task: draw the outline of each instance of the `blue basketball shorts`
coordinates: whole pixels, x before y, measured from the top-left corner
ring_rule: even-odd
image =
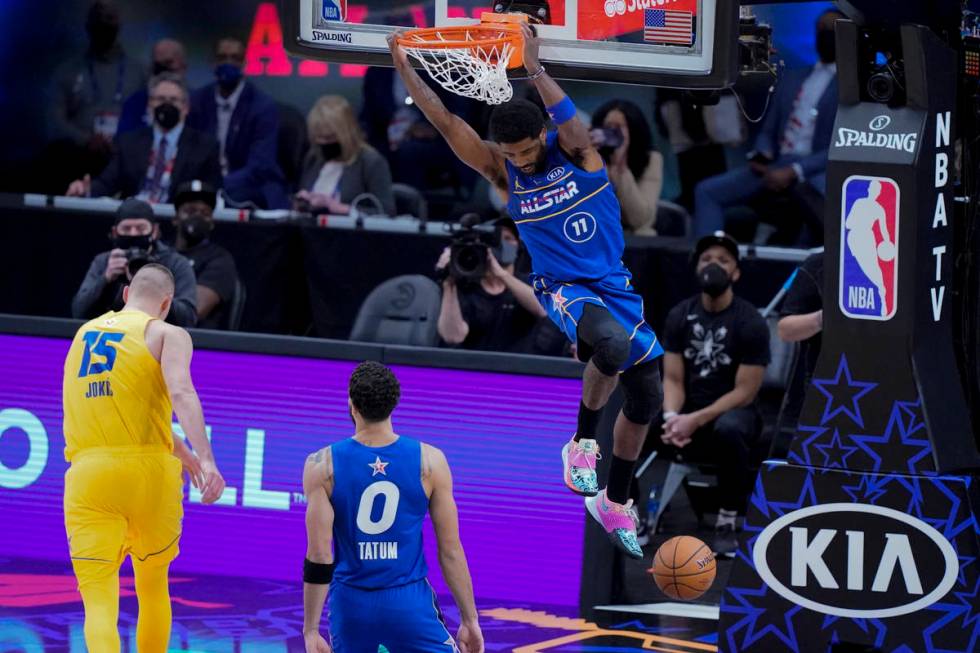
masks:
[[[334,653],[378,653],[385,650],[391,653],[458,653],[458,648],[443,619],[434,591],[426,578],[403,586],[378,590],[363,590],[335,582],[331,584],[328,597],[331,643]]]
[[[537,274],[532,274],[532,285],[538,299],[552,320],[573,344],[577,344],[577,326],[586,304],[594,304],[606,308],[615,320],[624,327],[630,338],[630,354],[623,369],[652,360],[663,355],[664,351],[653,329],[645,322],[643,312],[643,300],[632,288],[630,271],[624,266],[598,280],[570,282],[552,280]]]

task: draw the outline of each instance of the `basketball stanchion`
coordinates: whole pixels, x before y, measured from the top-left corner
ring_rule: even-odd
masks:
[[[842,4],[863,22],[837,22],[838,79],[840,98],[827,175],[822,350],[787,460],[764,463],[754,490],[734,567],[722,600],[718,647],[721,652],[822,651],[977,651],[980,595],[976,509],[980,502],[977,478],[980,460],[954,352],[953,301],[965,289],[953,287],[953,263],[964,247],[953,236],[958,34],[945,24],[926,27],[900,15],[917,7],[853,0]],[[936,0],[935,17],[959,16],[954,0]],[[885,50],[893,57],[883,66],[873,54]]]

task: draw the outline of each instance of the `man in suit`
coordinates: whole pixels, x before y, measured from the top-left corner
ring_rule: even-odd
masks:
[[[236,38],[224,37],[218,41],[215,52],[215,82],[195,91],[191,100],[191,111],[188,121],[190,126],[215,136],[219,143],[225,193],[230,199],[239,203],[251,202],[263,208],[289,208],[283,175],[277,161],[279,109],[273,100],[243,78],[245,44]]]
[[[185,79],[188,66],[184,47],[182,43],[174,39],[164,38],[155,43],[152,50],[152,75],[155,76],[169,71]],[[152,118],[147,111],[149,96],[148,88],[143,87],[128,97],[123,104],[116,134],[116,138],[123,134],[152,124]]]
[[[765,121],[758,135],[755,150],[749,154],[749,166],[704,179],[695,187],[694,236],[699,237],[724,229],[724,209],[745,203],[761,195],[783,193],[805,183],[810,187],[805,191],[825,194],[825,172],[838,101],[834,34],[836,21],[845,17],[839,12],[830,9],[818,18],[816,42],[819,60],[813,68],[787,72],[779,85]]]
[[[168,202],[174,189],[185,181],[200,179],[216,186],[221,185],[221,174],[218,155],[218,145],[212,136],[188,127],[185,123],[189,106],[188,90],[182,78],[170,73],[163,73],[153,78],[148,87],[149,96],[148,109],[152,115],[153,125],[130,132],[119,137],[113,157],[101,175],[94,179],[87,175],[82,179],[72,182],[65,193],[70,196],[134,196],[152,203]]]

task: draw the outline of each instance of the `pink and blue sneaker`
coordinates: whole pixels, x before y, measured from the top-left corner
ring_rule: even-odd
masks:
[[[632,498],[625,505],[608,500],[605,489],[596,496],[585,498],[585,505],[592,517],[604,528],[613,544],[619,549],[632,558],[637,559],[643,559],[643,552],[637,538],[637,528],[639,521],[635,510],[632,506]]]
[[[562,455],[564,471],[564,482],[571,491],[582,496],[589,497],[595,496],[598,492],[596,469],[596,460],[600,458],[599,448],[595,439],[582,439],[578,441],[571,440],[562,448]]]

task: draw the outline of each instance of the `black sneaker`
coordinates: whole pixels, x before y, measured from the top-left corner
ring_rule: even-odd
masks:
[[[714,536],[712,544],[712,549],[717,556],[721,556],[734,559],[738,546],[737,532],[733,524],[725,524],[715,528]]]

